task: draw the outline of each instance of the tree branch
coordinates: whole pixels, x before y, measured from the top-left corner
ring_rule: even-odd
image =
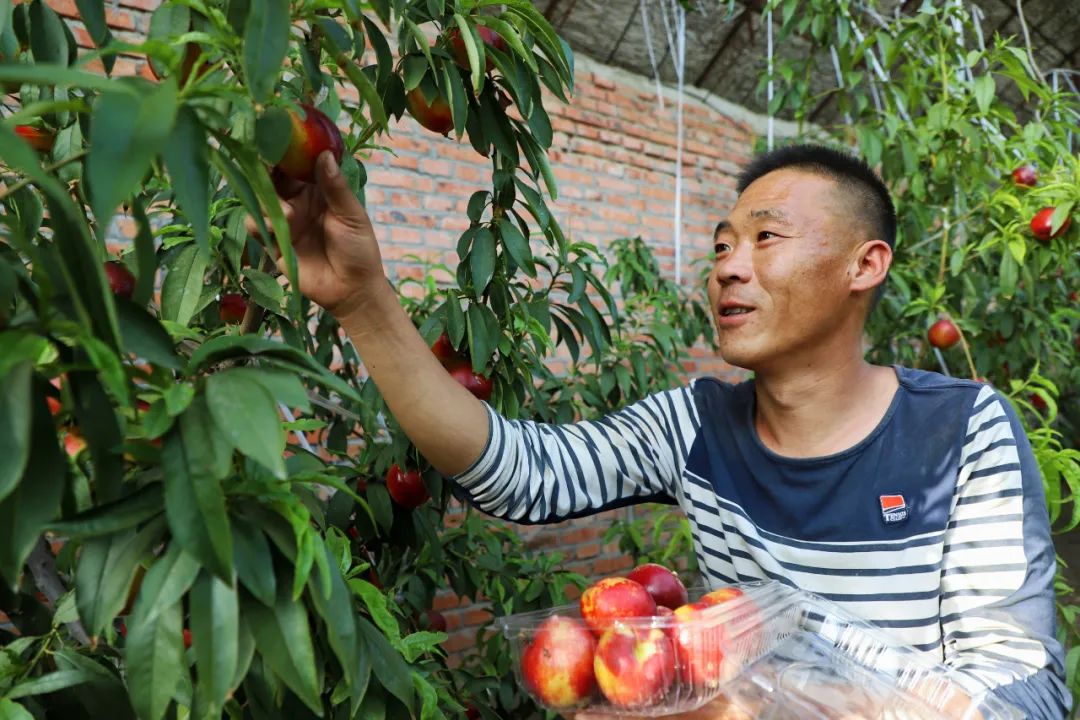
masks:
[[[29,557],[27,563],[37,587],[44,595],[50,604],[55,607],[58,598],[67,593],[67,588],[60,578],[55,565],[55,561],[48,543],[42,535],[38,540]],[[77,642],[84,645],[91,645],[91,640],[79,619],[66,624],[68,631]]]
[[[83,149],[64,159],[44,168],[45,172],[50,173],[66,165],[76,161],[88,154],[88,150]],[[8,197],[18,190],[32,182],[29,178],[24,178],[5,188],[4,192],[0,196],[0,202],[2,202]]]

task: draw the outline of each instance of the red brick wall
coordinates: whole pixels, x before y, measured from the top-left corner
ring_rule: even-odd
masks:
[[[676,132],[673,94],[669,92],[664,111],[659,110],[651,80],[578,57],[573,101],[568,107],[549,97],[555,139],[549,157],[559,185],[560,199],[551,206],[568,236],[595,243],[602,251],[612,239],[640,235],[654,246],[665,272],[674,273],[673,220]],[[423,269],[409,255],[456,265],[456,239],[469,224],[464,213],[468,197],[474,190],[490,187],[490,164],[468,145],[430,133],[405,116],[381,142],[394,152],[377,151],[365,160],[368,172],[367,199],[391,279],[420,278]],[[722,101],[709,104],[688,99],[685,110],[685,145],[683,176],[683,283],[696,284],[699,266],[692,263],[711,254],[711,229],[734,201],[734,172],[749,156],[760,119],[739,108],[715,109]],[[532,546],[542,549],[555,547],[572,559],[570,568],[592,578],[628,569],[630,560],[599,540],[616,515],[606,514],[537,529],[521,528]],[[149,28],[149,13],[159,0],[113,0],[106,5],[117,37],[138,42]],[[446,613],[452,635],[446,649],[456,651],[472,645],[472,628],[487,617],[480,609],[458,606],[455,597],[440,597],[437,607]],[[705,348],[695,348],[686,375],[731,374],[731,369]],[[114,73],[147,74],[143,58],[119,58]],[[63,16],[78,18],[74,0],[47,0]],[[75,28],[81,45],[91,46],[86,32]]]

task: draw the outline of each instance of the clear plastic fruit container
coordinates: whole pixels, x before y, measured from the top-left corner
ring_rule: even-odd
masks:
[[[935,720],[968,717],[986,720],[1019,720],[1023,715],[994,696],[967,687],[962,677],[894,641],[882,631],[818,597],[775,582],[739,584],[736,596],[708,608],[696,605],[673,614],[617,620],[597,637],[583,622],[577,604],[500,618],[499,624],[510,645],[517,682],[544,708],[564,713],[586,710],[614,715],[658,717],[692,711],[714,701],[727,706],[729,718],[805,718],[820,720],[866,718]],[[697,600],[703,592],[691,590],[691,600]]]

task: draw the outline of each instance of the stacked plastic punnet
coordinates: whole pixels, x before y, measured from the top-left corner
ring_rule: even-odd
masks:
[[[584,710],[615,715],[656,716],[684,713],[714,702],[726,720],[762,719],[777,720],[940,720],[962,718],[986,720],[1021,720],[1021,713],[951,670],[896,642],[873,625],[853,617],[829,601],[775,582],[735,585],[708,593],[692,592],[693,599],[673,611],[658,605],[655,613],[596,613],[596,599],[588,589],[579,604],[501,618],[499,623],[512,648],[518,682],[545,708],[568,714]]]

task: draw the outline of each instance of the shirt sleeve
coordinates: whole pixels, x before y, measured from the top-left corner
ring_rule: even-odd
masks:
[[[945,540],[942,577],[941,615],[945,661],[965,677],[1022,710],[1025,718],[1055,720],[1063,719],[1072,701],[1064,682],[1063,650],[1055,636],[1054,580],[1056,564],[1040,472],[1024,430],[1011,405],[988,385],[978,394],[968,424],[961,457],[961,465]]]
[[[451,479],[463,489],[472,503],[488,514],[525,524],[554,522],[641,502],[673,502],[677,483],[699,422],[691,385],[653,395],[598,420],[559,425],[522,420],[508,421],[488,406],[489,436],[485,450],[469,469]]]

